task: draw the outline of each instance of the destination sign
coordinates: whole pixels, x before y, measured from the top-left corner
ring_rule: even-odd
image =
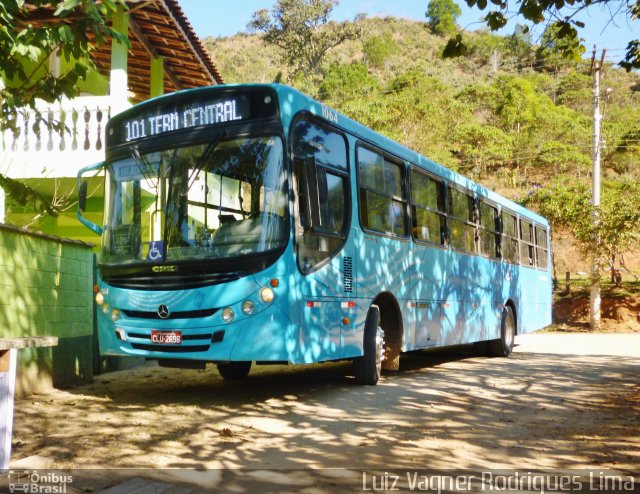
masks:
[[[203,95],[197,92],[178,94],[174,100],[151,102],[140,105],[140,110],[136,112],[137,106],[108,122],[107,143],[109,147],[192,128],[242,122],[247,120],[272,116],[276,115],[275,95],[270,91],[248,91],[222,92],[213,90]]]
[[[238,111],[237,100],[230,100],[202,106],[197,106],[177,111],[130,120],[124,121],[124,140],[128,142],[137,139],[153,136],[164,133],[201,125],[210,125],[240,120],[244,117]]]

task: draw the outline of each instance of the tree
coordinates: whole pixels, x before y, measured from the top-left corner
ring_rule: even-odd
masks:
[[[593,108],[592,79],[588,74],[572,71],[561,77],[558,81],[554,96],[557,104],[566,106],[585,115],[592,116]]]
[[[457,29],[456,20],[462,14],[460,7],[452,0],[430,0],[427,7],[426,16],[429,20],[428,25],[432,32],[435,34],[444,36],[452,34]]]
[[[347,40],[357,38],[360,33],[357,23],[344,22],[339,24],[329,20],[331,12],[338,5],[338,0],[277,0],[272,10],[262,9],[254,13],[251,21],[247,27],[252,32],[262,32],[265,41],[276,46],[280,49],[281,60],[291,69],[294,75],[300,73],[309,74],[319,69],[328,51]]]
[[[337,98],[337,97],[346,99],[357,94],[362,95],[369,94],[379,90],[378,82],[373,76],[369,74],[366,65],[360,62],[356,62],[351,64],[333,64],[327,69],[322,83],[319,88],[319,95],[321,99]]]
[[[592,220],[591,191],[587,185],[574,183],[569,185],[559,182],[537,190],[528,197],[527,204],[536,206],[542,215],[546,216],[555,226],[563,226],[569,228],[578,242],[579,249],[585,254],[599,257],[603,265],[609,264],[613,270],[612,260],[625,253],[640,242],[640,209],[637,205],[640,201],[640,183],[634,180],[610,181],[604,184],[601,205],[598,210],[600,221],[595,225]],[[596,236],[601,240],[597,244],[592,241]]]
[[[461,161],[463,171],[471,171],[473,178],[480,178],[488,169],[493,169],[502,164],[509,161],[514,154],[514,136],[507,133],[497,127],[489,125],[480,125],[476,123],[467,124],[465,123],[456,128],[451,137],[454,150],[453,154]]]
[[[584,46],[580,43],[585,40],[574,37],[560,36],[560,30],[563,28],[557,23],[550,23],[545,30],[542,36],[540,45],[536,51],[536,68],[541,71],[552,72],[559,72],[567,62],[573,62],[577,63],[581,61],[581,57],[585,50]]]
[[[363,42],[363,50],[366,58],[374,68],[382,68],[390,57],[398,52],[399,48],[396,42],[388,35],[381,35],[377,36],[372,36]]]
[[[555,24],[557,29],[557,40],[566,40],[565,47],[571,52],[576,44],[581,45],[578,30],[585,27],[585,23],[576,19],[577,15],[596,7],[611,12],[610,23],[616,25],[616,17],[626,17],[629,22],[640,18],[640,0],[603,0],[599,1],[587,0],[516,0],[512,3],[502,0],[490,0],[493,10],[489,10],[483,20],[491,30],[495,31],[505,26],[515,10],[518,15],[536,25]],[[630,40],[627,46],[625,54],[619,65],[629,71],[640,68],[640,40]],[[446,58],[464,55],[467,49],[461,33],[449,40],[443,54]],[[468,7],[476,7],[481,10],[485,10],[489,4],[486,0],[466,0]]]
[[[582,152],[577,146],[560,142],[553,140],[548,140],[542,145],[535,164],[542,169],[551,171],[551,173],[556,173],[560,172],[565,173],[574,169],[576,177],[580,178],[583,172],[590,169],[591,163],[591,157]]]
[[[36,100],[40,99],[49,102],[77,95],[77,81],[86,77],[88,70],[93,66],[89,56],[93,40],[100,45],[110,38],[114,38],[123,43],[129,45],[128,38],[113,29],[106,23],[116,11],[119,4],[126,8],[125,0],[104,0],[97,2],[90,0],[67,0],[60,2],[41,0],[31,0],[27,9],[24,0],[1,0],[0,5],[0,69],[6,85],[0,85],[0,129],[14,128],[15,113],[18,108],[28,106],[34,109]],[[31,203],[40,211],[55,214],[55,208],[31,188],[4,175],[0,175],[0,186],[20,205]],[[70,62],[68,70],[57,76],[40,70],[54,52]],[[59,4],[51,19],[40,20],[37,24],[29,20],[31,9],[45,8]]]
[[[640,128],[628,131],[621,137],[618,143],[608,155],[605,160],[608,165],[619,173],[629,173],[640,161]]]
[[[531,61],[532,45],[531,35],[527,26],[520,24],[516,24],[514,31],[511,35],[507,36],[507,47],[509,51],[515,58],[518,64],[518,69],[521,70],[524,66],[529,65]]]
[[[537,121],[539,115],[543,110],[547,97],[540,94],[530,81],[524,79],[509,77],[503,77],[498,82],[498,86],[502,94],[502,99],[497,111],[498,115],[501,117],[502,125],[508,130],[517,134],[528,131],[531,126]]]

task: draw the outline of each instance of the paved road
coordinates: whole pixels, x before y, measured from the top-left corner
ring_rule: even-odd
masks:
[[[347,363],[301,367],[260,367],[244,383],[223,382],[214,371],[181,371],[150,366],[100,376],[90,386],[17,401],[14,440],[14,458],[35,455],[51,459],[55,468],[140,468],[154,471],[86,472],[93,490],[118,484],[124,492],[146,492],[180,492],[176,485],[182,482],[234,492],[286,492],[321,492],[363,476],[421,469],[530,469],[611,468],[621,472],[636,472],[640,463],[640,334],[545,334],[519,336],[513,357],[505,360],[472,356],[469,348],[402,355],[401,372],[387,375],[377,387],[355,386]]]

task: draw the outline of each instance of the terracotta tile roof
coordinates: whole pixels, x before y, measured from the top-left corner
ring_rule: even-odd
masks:
[[[128,59],[128,88],[135,94],[134,101],[141,101],[149,98],[151,56],[160,56],[164,58],[165,75],[165,92],[224,83],[223,79],[192,27],[181,8],[178,0],[126,0],[129,10],[129,38],[131,42]],[[91,57],[100,72],[108,76],[111,64],[111,43],[94,48]],[[53,9],[40,8],[32,10],[37,22],[46,22],[52,20]]]
[[[179,4],[178,0],[166,0],[167,6],[171,9],[172,13],[181,25],[185,26],[185,30],[195,49],[207,66],[209,72],[216,82],[220,84],[224,83],[223,79],[211,59],[207,51],[202,44],[200,39],[195,33],[191,25]]]

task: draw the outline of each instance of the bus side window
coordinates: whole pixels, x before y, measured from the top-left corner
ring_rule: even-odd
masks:
[[[536,226],[535,229],[536,253],[537,265],[540,269],[547,270],[548,268],[548,249],[547,234],[547,230],[542,227]]]
[[[404,196],[404,167],[399,163],[390,160],[381,154],[361,146],[358,149],[359,185],[360,189],[360,214],[362,225],[368,229],[392,236],[407,236],[408,232],[406,200]]]
[[[479,230],[480,249],[481,255],[491,258],[495,258],[499,257],[498,247],[499,237],[499,225],[497,208],[481,200],[479,206]]]
[[[299,228],[297,228],[296,241],[298,264],[302,273],[308,273],[337,254],[345,243],[349,221],[349,196],[346,140],[343,136],[320,123],[313,122],[303,117],[297,121],[292,132],[294,167],[296,178]]]
[[[475,243],[476,232],[475,217],[475,208],[473,196],[454,187],[449,187],[449,214],[448,218],[449,236],[450,245],[456,250],[463,252],[472,254],[476,252]]]
[[[512,263],[518,263],[519,256],[517,222],[516,217],[508,212],[503,210],[501,214],[501,220],[502,234],[500,246],[501,250],[501,257],[506,261]]]
[[[311,157],[304,160],[296,159],[295,164],[296,174],[298,178],[297,184],[298,188],[299,219],[301,227],[306,231],[321,224],[320,215],[320,195],[318,191],[318,172],[316,166],[315,159]]]
[[[529,221],[521,219],[520,222],[520,254],[521,264],[528,266],[535,266],[535,257],[534,248],[533,229],[532,225]]]
[[[438,245],[445,245],[447,236],[446,229],[446,214],[444,194],[444,184],[417,170],[411,170],[411,177],[412,234],[415,240],[426,242]]]
[[[297,161],[298,178],[298,187],[300,210],[300,224],[306,231],[313,230],[318,233],[337,234],[342,234],[344,227],[345,203],[344,196],[346,189],[345,177],[338,175],[323,167],[315,165],[315,160],[308,160],[303,163]]]

